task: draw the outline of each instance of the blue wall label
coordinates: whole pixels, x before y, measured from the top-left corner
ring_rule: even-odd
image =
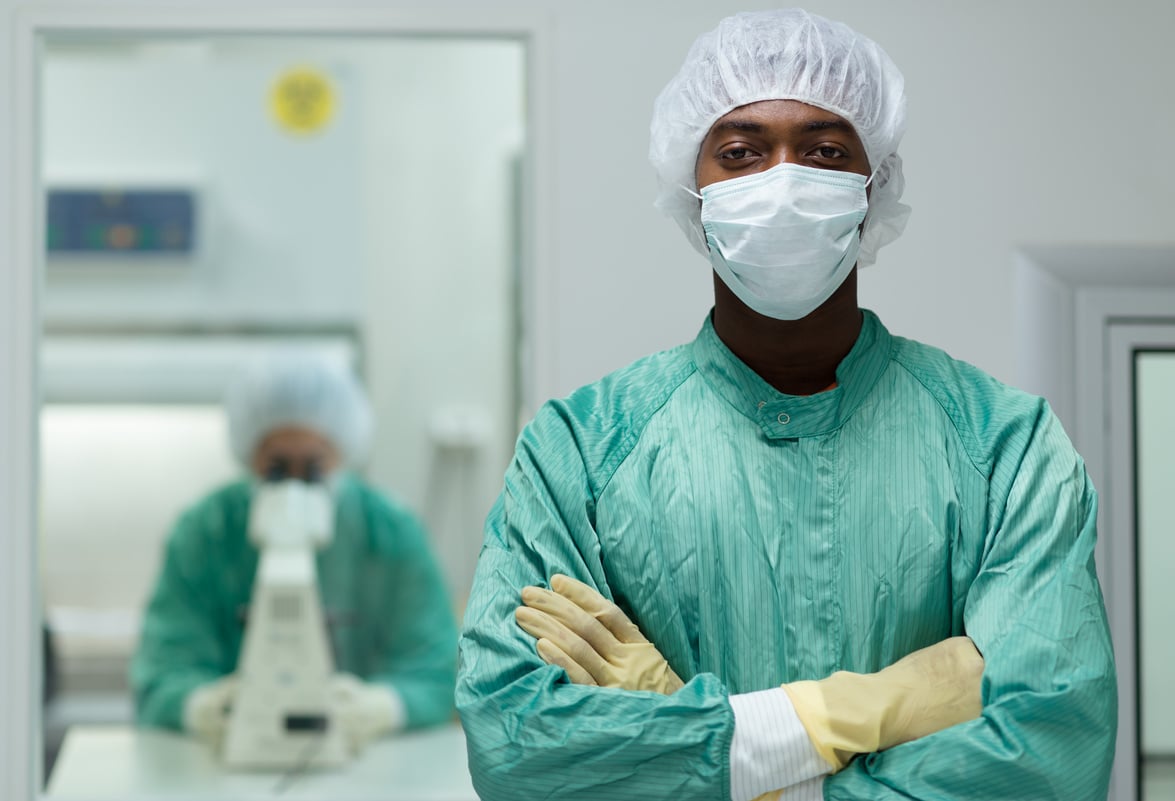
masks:
[[[52,254],[143,253],[189,254],[193,249],[195,239],[196,205],[193,193],[188,190],[159,189],[143,190],[52,189],[48,191],[46,231],[48,252]]]

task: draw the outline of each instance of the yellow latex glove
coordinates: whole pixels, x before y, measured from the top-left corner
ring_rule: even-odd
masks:
[[[856,754],[880,751],[978,717],[982,710],[980,687],[984,662],[969,637],[954,637],[908,655],[891,666],[872,674],[838,672],[821,681],[800,681],[783,685],[816,750],[838,772]]]
[[[620,609],[589,586],[564,575],[556,575],[551,578],[551,590],[528,586],[521,592],[524,605],[516,609],[516,620],[520,627],[537,639],[537,651],[546,662],[563,668],[574,684],[659,692],[668,695],[681,688],[683,683],[654,645],[648,641]]]

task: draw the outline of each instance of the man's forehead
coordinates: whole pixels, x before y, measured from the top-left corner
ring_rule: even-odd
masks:
[[[850,122],[833,112],[802,101],[791,99],[759,101],[737,107],[720,117],[711,127],[709,133],[726,130],[752,130],[779,123],[798,125],[812,129],[840,129],[855,133],[855,129]]]

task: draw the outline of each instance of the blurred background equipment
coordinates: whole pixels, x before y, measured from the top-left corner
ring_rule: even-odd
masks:
[[[236,677],[239,682],[231,705],[222,756],[229,767],[279,769],[338,766],[346,760],[345,744],[330,701],[330,682],[334,669],[316,574],[314,553],[331,539],[334,515],[329,492],[321,483],[287,480],[265,483],[254,494],[249,523],[249,539],[261,550]]]

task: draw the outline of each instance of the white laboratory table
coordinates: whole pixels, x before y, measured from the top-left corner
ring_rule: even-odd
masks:
[[[88,801],[156,799],[276,799],[337,801],[477,801],[467,768],[464,733],[457,724],[382,739],[369,746],[358,758],[340,769],[305,773],[287,780],[278,772],[227,772],[207,745],[179,733],[122,726],[73,726],[67,733],[47,787],[49,799]]]

